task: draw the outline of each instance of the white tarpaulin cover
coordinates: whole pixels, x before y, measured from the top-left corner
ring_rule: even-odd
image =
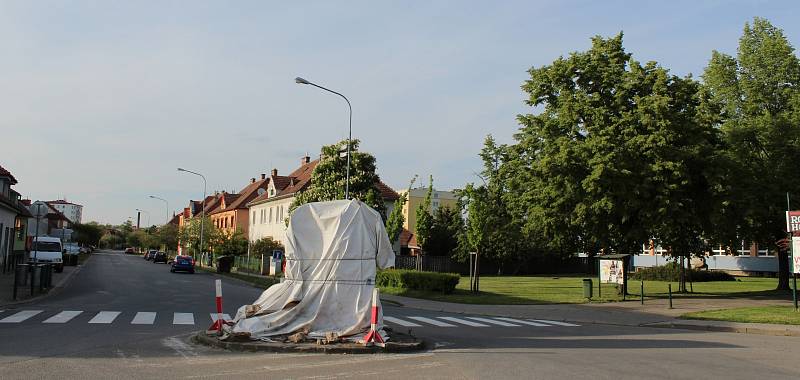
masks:
[[[385,268],[394,266],[395,256],[379,213],[360,201],[339,200],[335,201],[311,203],[298,207],[291,215],[285,241],[286,268],[285,281],[270,287],[251,305],[242,306],[237,312],[231,331],[235,334],[247,333],[254,339],[304,332],[311,338],[325,337],[328,332],[343,337],[363,333],[370,328],[371,301],[376,275],[376,267]],[[378,327],[383,328],[382,308],[379,308]]]

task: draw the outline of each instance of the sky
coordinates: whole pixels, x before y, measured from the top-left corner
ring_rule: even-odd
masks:
[[[478,155],[487,134],[503,143],[511,143],[518,128],[516,115],[533,112],[520,88],[530,68],[549,64],[560,56],[590,48],[590,37],[624,33],[624,47],[639,61],[656,61],[676,75],[700,77],[713,50],[734,54],[745,23],[762,16],[783,30],[795,48],[800,44],[799,1],[199,1],[0,1],[0,163],[20,181],[14,188],[28,199],[65,199],[83,205],[84,222],[121,223],[144,209],[143,221],[156,225],[203,195],[202,179],[176,170],[178,166],[205,174],[209,190],[239,191],[252,178],[276,168],[284,175],[298,167],[302,155],[318,156],[320,147],[347,138],[348,114],[346,103],[335,95],[293,82],[297,75],[347,95],[353,106],[353,137],[361,140],[361,149],[375,155],[381,180],[396,189],[404,189],[415,174],[434,177],[434,188],[447,191],[478,180],[474,173],[482,168]],[[167,199],[167,206],[149,195]]]

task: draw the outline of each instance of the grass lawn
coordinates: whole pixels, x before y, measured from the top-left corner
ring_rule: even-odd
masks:
[[[767,306],[765,307],[752,307],[705,311],[689,313],[682,315],[681,318],[691,319],[757,323],[784,324],[800,325],[800,312],[796,312],[792,306]]]
[[[582,279],[591,277],[575,275],[560,276],[484,276],[480,278],[481,291],[478,295],[469,292],[469,277],[462,277],[454,293],[450,294],[394,288],[382,288],[383,293],[440,301],[473,304],[537,304],[560,303],[584,303],[589,301],[583,295]],[[777,285],[777,278],[762,278],[742,277],[738,281],[693,283],[693,293],[683,294],[673,294],[673,297],[744,297],[789,295],[772,291]],[[597,279],[595,276],[592,302],[608,302],[623,301],[612,284],[603,284],[601,292],[602,297],[598,297]],[[645,298],[662,298],[668,296],[668,282],[658,281],[645,281]],[[640,299],[640,282],[630,280],[627,299]],[[677,291],[677,283],[671,283],[673,291]]]

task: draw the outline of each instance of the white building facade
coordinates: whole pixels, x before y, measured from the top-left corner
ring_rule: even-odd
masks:
[[[60,212],[69,219],[69,221],[75,224],[80,224],[82,219],[82,210],[83,206],[69,202],[65,200],[57,200],[53,201],[47,201],[48,204],[55,209]]]

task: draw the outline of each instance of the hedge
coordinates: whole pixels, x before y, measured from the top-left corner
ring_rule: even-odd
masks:
[[[666,265],[641,269],[631,275],[631,279],[638,280],[667,281],[675,282],[680,281],[680,273],[681,269],[679,264],[675,262],[671,262]],[[726,272],[691,269],[686,269],[686,281],[699,282],[722,281],[736,281],[735,277]]]
[[[377,272],[376,283],[380,287],[390,287],[429,291],[435,291],[442,292],[446,294],[452,293],[460,280],[460,275],[452,273],[447,273],[425,272],[413,270],[399,269],[390,269]]]

